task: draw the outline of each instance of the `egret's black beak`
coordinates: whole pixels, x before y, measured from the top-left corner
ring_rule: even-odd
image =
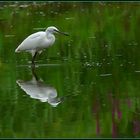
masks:
[[[56,32],[64,35],[69,36],[69,34],[64,32],[60,32],[59,30],[55,30]]]

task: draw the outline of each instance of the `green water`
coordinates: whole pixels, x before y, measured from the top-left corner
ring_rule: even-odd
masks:
[[[126,137],[124,138],[140,137],[140,46],[139,48],[140,41],[139,36],[140,30],[139,26],[140,22],[140,3],[126,3],[111,3],[91,2],[87,3],[73,2],[40,2],[36,3],[32,2],[12,2],[1,2],[0,5],[0,137],[3,138],[89,138],[99,138]],[[42,30],[51,25],[58,27],[62,31],[67,32],[71,35],[68,37],[56,35],[56,43],[50,48],[49,48],[36,58],[36,66],[33,70],[30,65],[31,55],[25,52],[16,54],[15,50],[20,43],[29,35],[35,32]]]

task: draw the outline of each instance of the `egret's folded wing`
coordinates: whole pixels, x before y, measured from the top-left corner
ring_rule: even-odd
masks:
[[[40,43],[41,45],[42,40],[46,34],[44,33],[46,32],[38,32],[33,34],[32,34],[25,39],[18,47],[16,50],[16,52],[21,51],[25,51],[32,50],[38,47],[39,47]]]

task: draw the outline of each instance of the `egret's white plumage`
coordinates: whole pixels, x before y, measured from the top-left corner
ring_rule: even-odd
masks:
[[[23,41],[17,48],[15,51],[16,52],[26,51],[32,53],[33,58],[32,62],[33,62],[37,53],[44,49],[49,47],[53,45],[55,41],[55,38],[54,33],[60,33],[65,35],[69,35],[68,34],[61,32],[55,27],[53,26],[48,27],[45,31],[41,31],[34,33],[30,35],[24,40]]]

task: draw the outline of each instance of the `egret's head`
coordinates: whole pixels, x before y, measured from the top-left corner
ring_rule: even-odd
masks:
[[[47,28],[46,31],[47,32],[52,33],[50,34],[57,33],[58,33],[68,36],[68,34],[63,32],[60,32],[56,27],[52,26],[51,26]]]
[[[49,27],[45,30],[50,33],[56,33],[56,31],[59,31],[56,27],[52,26]]]

